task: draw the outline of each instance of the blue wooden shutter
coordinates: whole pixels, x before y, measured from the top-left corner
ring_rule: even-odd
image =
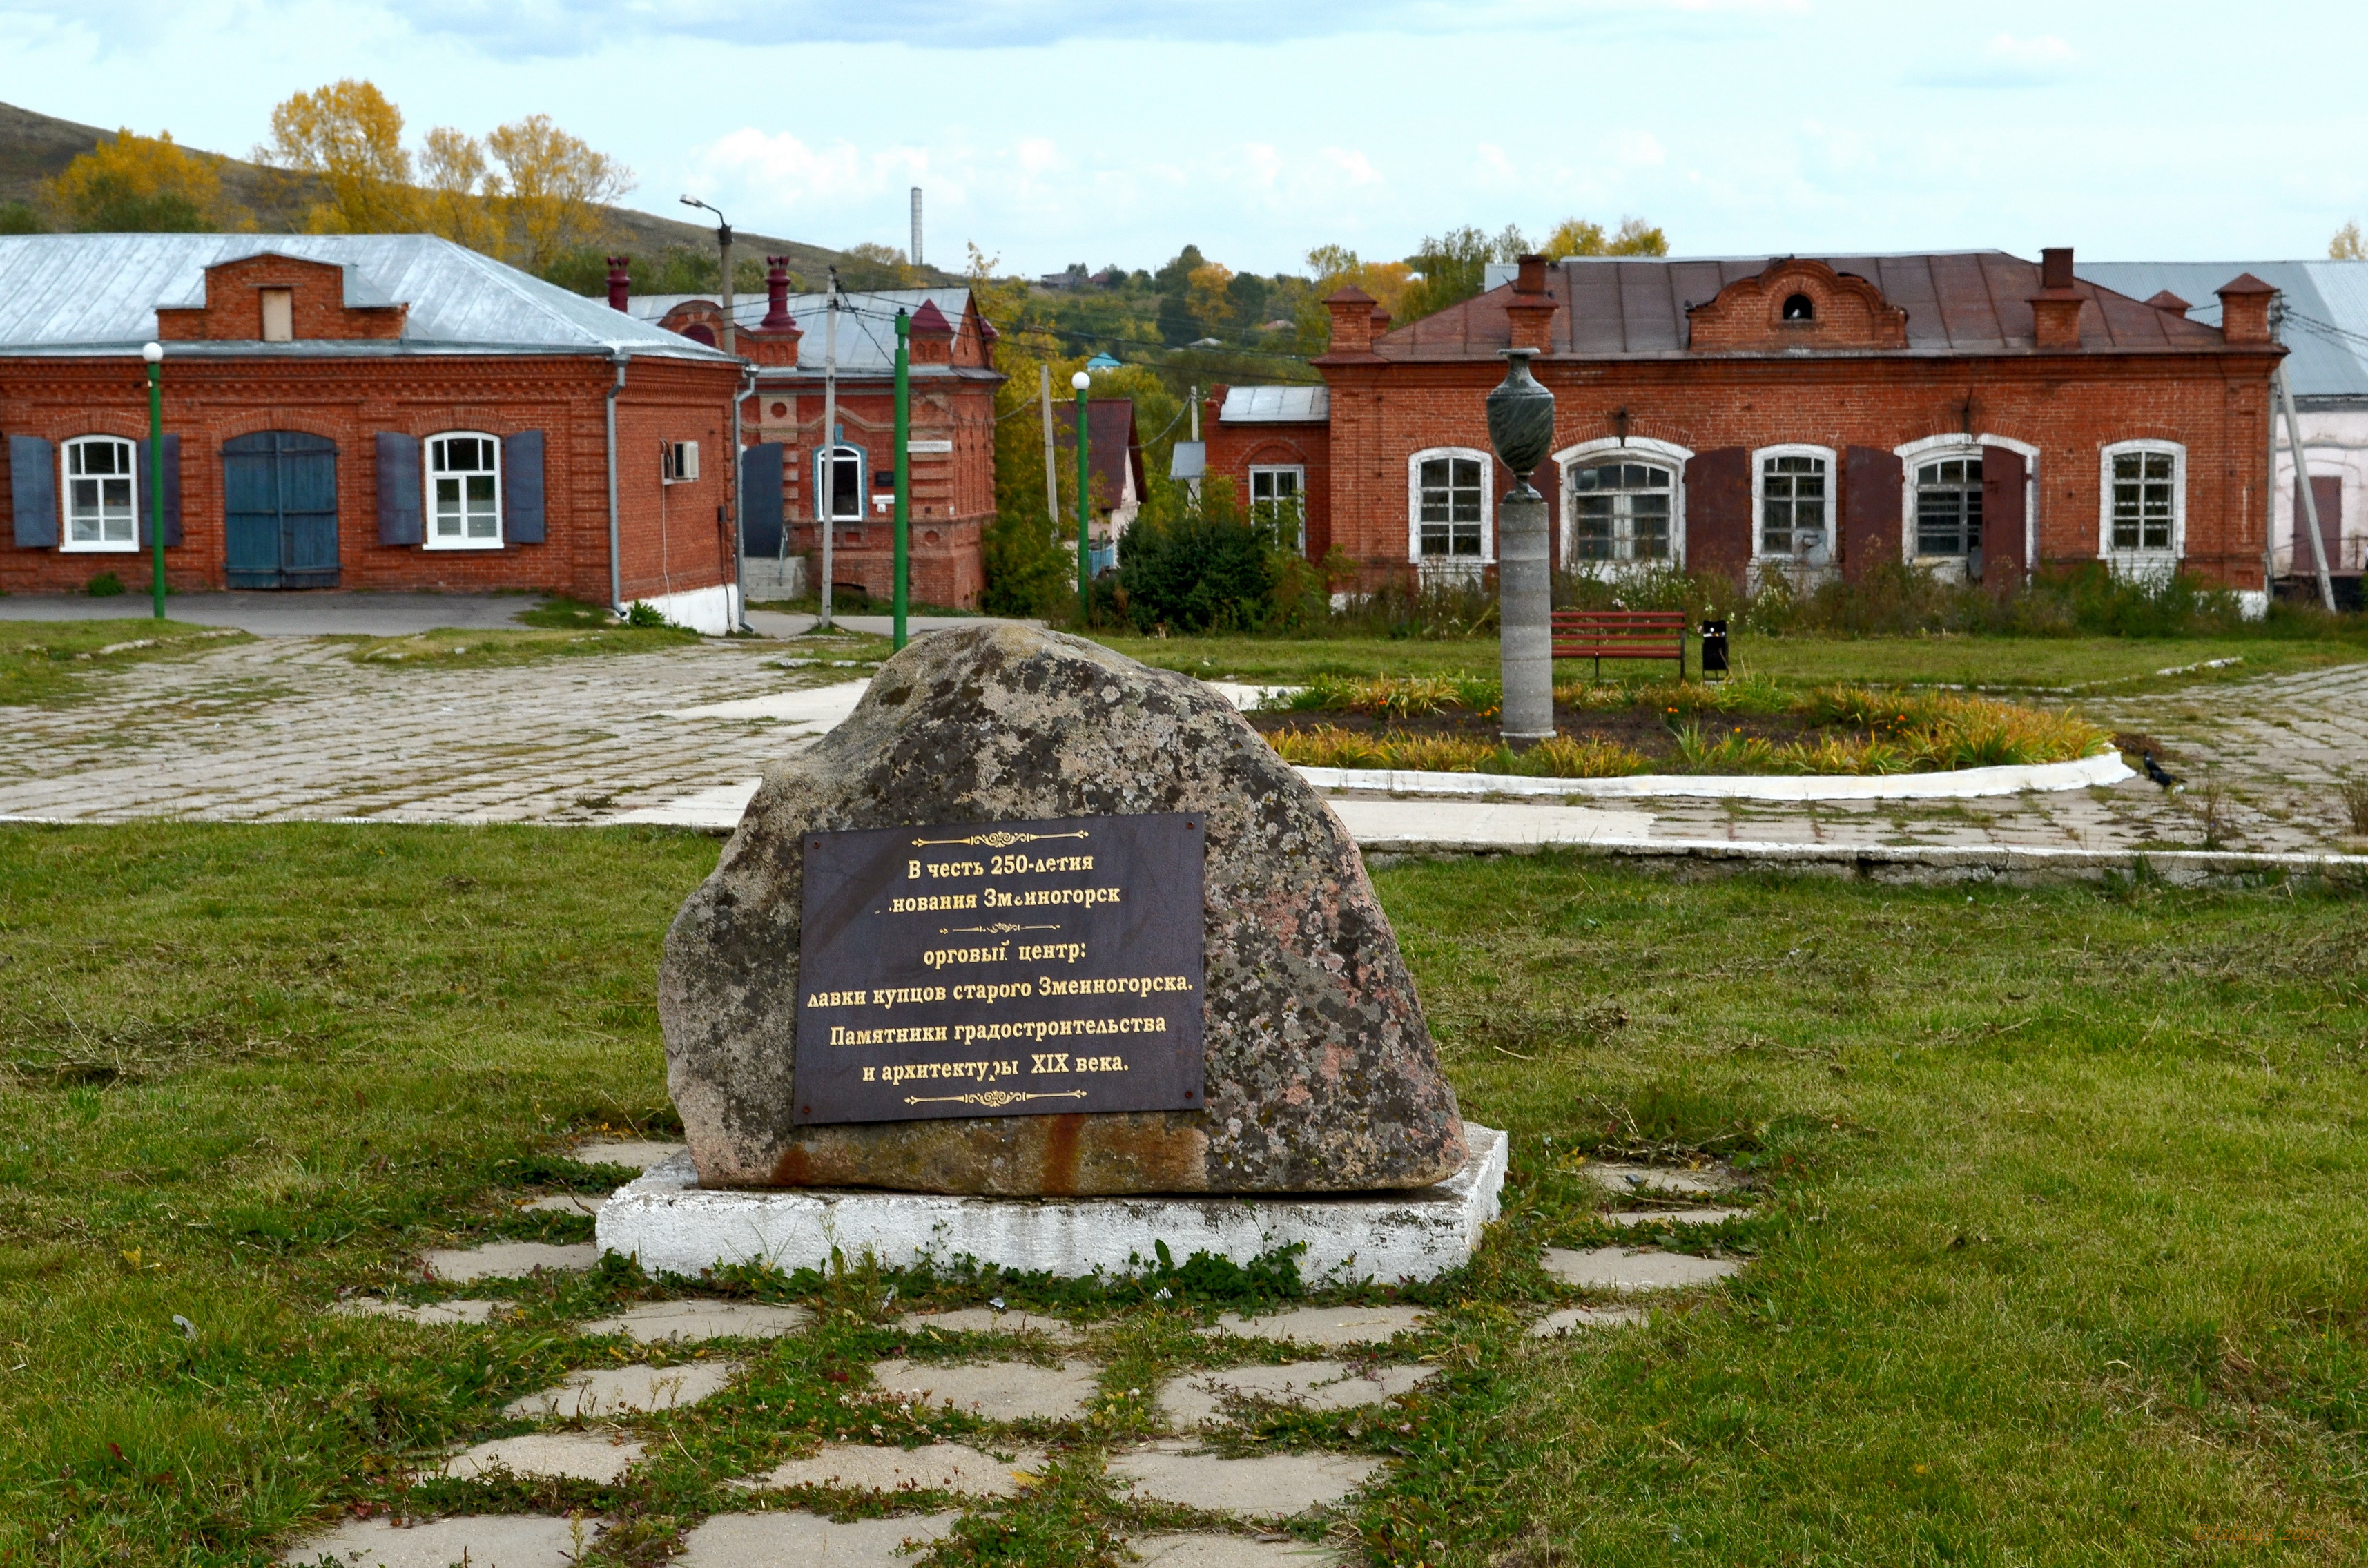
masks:
[[[747,555],[759,558],[777,558],[782,551],[784,449],[781,443],[764,443],[745,449],[741,455],[741,496],[743,550]]]
[[[59,531],[54,449],[51,442],[37,437],[12,435],[8,441],[15,540],[17,548],[54,548],[59,543]]]
[[[502,442],[504,537],[507,543],[544,542],[546,536],[545,508],[544,432],[528,429],[507,436]]]
[[[392,431],[376,434],[376,483],[378,541],[382,545],[417,545],[424,541],[422,497],[422,441],[417,437]]]
[[[169,432],[164,436],[164,501],[165,544],[170,549],[182,544],[180,437]],[[136,494],[140,547],[152,549],[153,479],[150,470],[150,443],[145,438],[135,443]]]

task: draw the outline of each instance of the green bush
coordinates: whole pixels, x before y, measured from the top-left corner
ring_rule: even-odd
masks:
[[[1328,610],[1325,573],[1304,560],[1298,548],[1296,518],[1243,511],[1226,480],[1211,478],[1197,500],[1155,486],[1154,504],[1147,505],[1124,537],[1111,603],[1115,611],[1142,630],[1287,631],[1296,635],[1325,629]]]
[[[1076,562],[1074,541],[1064,550],[1050,523],[1039,515],[998,515],[983,531],[984,589],[980,608],[987,615],[1044,619],[1060,611],[1074,590]]]
[[[646,601],[637,600],[631,604],[623,619],[623,625],[633,628],[664,628],[671,624],[657,608]]]
[[[89,597],[103,597],[120,596],[126,592],[125,585],[114,571],[106,571],[98,574],[89,580],[85,590]]]

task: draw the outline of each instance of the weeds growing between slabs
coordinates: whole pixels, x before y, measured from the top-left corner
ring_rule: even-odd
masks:
[[[2039,710],[1966,694],[1832,687],[1797,693],[1763,677],[1641,687],[1607,683],[1574,683],[1555,687],[1556,735],[1516,753],[1494,734],[1501,699],[1497,683],[1471,677],[1319,678],[1271,700],[1251,718],[1284,759],[1301,766],[1469,772],[1571,778],[1614,777],[1644,773],[1869,775],[2060,762],[2092,755],[2111,744],[2111,736],[2073,711]]]
[[[1326,1449],[1390,1463],[1342,1512],[1293,1524],[1373,1565],[1486,1568],[1804,1562],[2326,1562],[2368,1535],[2368,1221],[2356,1199],[2368,1172],[2368,902],[2323,883],[2211,893],[2135,881],[2103,889],[1915,888],[1761,877],[1679,881],[1552,855],[1388,868],[1375,875],[1467,1116],[1513,1135],[1507,1215],[1468,1270],[1417,1290],[1332,1292],[1319,1300],[1407,1300],[1433,1316],[1379,1359],[1427,1359],[1441,1375],[1401,1403],[1314,1415],[1259,1406],[1218,1441],[1230,1453]],[[1153,1256],[1136,1278],[1085,1285],[955,1269],[648,1279],[626,1266],[498,1286],[419,1284],[419,1250],[497,1237],[583,1240],[588,1221],[518,1208],[536,1194],[603,1191],[628,1174],[567,1157],[583,1133],[673,1131],[650,991],[665,926],[717,855],[713,840],[657,831],[155,824],[0,834],[0,1562],[262,1564],[306,1531],[360,1511],[580,1513],[607,1526],[586,1568],[650,1568],[709,1514],[761,1506],[729,1483],[825,1440],[1046,1445],[1051,1461],[1021,1497],[982,1506],[919,1563],[1115,1568],[1119,1539],[1214,1517],[1128,1500],[1101,1466],[1147,1431],[1142,1392],[1184,1369],[1281,1357],[1197,1333],[1212,1312],[1296,1299],[1290,1258],[1246,1271]],[[1588,1168],[1605,1156],[1734,1165],[1749,1216],[1707,1234],[1646,1230],[1653,1243],[1751,1259],[1728,1286],[1669,1298],[1646,1326],[1547,1343],[1522,1326],[1573,1294],[1538,1269],[1538,1247],[1636,1243]],[[621,1483],[426,1480],[442,1452],[521,1429],[501,1407],[575,1369],[639,1359],[743,1365],[714,1400],[623,1423],[652,1457]],[[1081,1419],[1005,1429],[879,1397],[873,1359],[959,1360],[990,1341],[916,1332],[898,1311],[990,1298],[1082,1323],[1098,1382]],[[693,1292],[804,1301],[815,1325],[789,1338],[665,1348],[571,1331],[625,1302]],[[358,1289],[413,1299],[499,1295],[509,1310],[484,1327],[430,1328],[324,1311]],[[809,1492],[786,1500],[843,1515],[930,1511],[951,1500]],[[1051,1361],[1050,1343],[1002,1341],[999,1353]]]

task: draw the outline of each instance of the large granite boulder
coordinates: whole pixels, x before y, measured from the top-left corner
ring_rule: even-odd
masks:
[[[1420,1187],[1446,1178],[1467,1160],[1463,1127],[1395,939],[1347,832],[1319,797],[1215,692],[1190,677],[1153,670],[1082,639],[998,623],[920,638],[882,667],[854,715],[811,750],[771,767],[712,874],[685,903],[668,933],[658,988],[671,1090],[703,1187],[858,1186],[931,1192],[1004,1195],[1332,1191]],[[798,1126],[791,1119],[801,938],[803,834],[813,831],[1171,812],[1205,813],[1205,1110],[1042,1115]]]

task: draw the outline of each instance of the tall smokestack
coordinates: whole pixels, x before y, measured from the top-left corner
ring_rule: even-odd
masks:
[[[908,262],[916,269],[923,265],[923,198],[921,187],[911,187],[911,236]]]

